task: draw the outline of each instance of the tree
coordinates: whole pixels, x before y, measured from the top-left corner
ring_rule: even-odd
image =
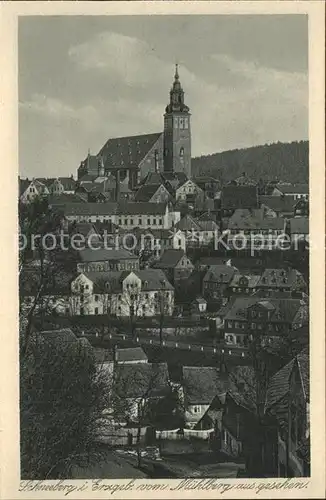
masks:
[[[68,335],[66,330],[55,330],[50,337],[43,332],[46,328],[45,319],[48,313],[53,311],[53,298],[58,283],[67,279],[72,260],[70,252],[55,244],[51,250],[44,245],[45,235],[50,235],[51,240],[57,244],[61,226],[61,218],[48,207],[46,200],[36,199],[32,204],[19,207],[20,230],[26,240],[26,245],[19,250],[20,289],[20,379],[21,463],[22,477],[30,479],[40,479],[62,477],[68,476],[70,464],[90,460],[96,446],[97,430],[97,422],[107,404],[106,395],[108,384],[102,380],[95,368],[95,362],[90,345],[78,340],[71,331]]]
[[[97,423],[107,405],[107,383],[96,370],[91,347],[74,338],[56,338],[59,332],[55,332],[49,341],[45,335],[32,334],[27,350],[20,363],[20,393],[21,437],[21,465],[22,477],[30,479],[51,479],[69,476],[70,465],[86,464],[96,457]]]
[[[168,378],[165,364],[138,363],[136,364],[120,364],[115,367],[113,381],[113,390],[111,403],[115,420],[134,427],[137,429],[136,437],[137,465],[140,468],[142,464],[141,447],[141,433],[143,428],[149,425],[153,425],[153,408],[158,401],[168,393]],[[155,414],[156,419],[158,414]]]

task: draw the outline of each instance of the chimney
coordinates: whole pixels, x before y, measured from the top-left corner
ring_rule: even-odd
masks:
[[[115,198],[118,203],[120,196],[120,171],[118,170],[116,170],[116,181],[115,194]]]

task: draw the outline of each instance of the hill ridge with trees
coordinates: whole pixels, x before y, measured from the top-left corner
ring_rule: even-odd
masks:
[[[266,181],[279,180],[295,183],[307,183],[309,180],[309,142],[304,140],[287,143],[279,142],[246,148],[229,150],[209,155],[203,155],[192,159],[192,174],[194,177],[208,175],[225,182],[231,181],[244,174],[257,180],[261,178]]]

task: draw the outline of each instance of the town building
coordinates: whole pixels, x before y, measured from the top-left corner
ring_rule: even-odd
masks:
[[[173,173],[182,172],[186,177],[191,178],[191,140],[190,111],[184,100],[184,92],[180,82],[178,70],[177,64],[170,94],[169,102],[165,109],[164,118],[164,128],[163,132],[127,137],[114,138],[107,141],[96,155],[89,154],[79,167],[77,176],[79,180],[86,175],[103,176],[111,175],[115,177],[116,183],[116,199],[120,200],[119,189],[120,182],[126,179],[130,189],[134,189],[150,172],[164,172]]]

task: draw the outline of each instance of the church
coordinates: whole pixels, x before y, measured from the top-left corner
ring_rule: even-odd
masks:
[[[117,184],[123,182],[133,189],[143,183],[145,178],[152,173],[162,174],[169,179],[180,176],[190,178],[191,174],[191,127],[190,120],[191,116],[189,107],[185,104],[184,93],[180,80],[178,70],[178,65],[176,65],[174,79],[170,94],[169,102],[165,109],[164,118],[164,128],[163,132],[134,136],[109,139],[100,150],[97,155],[88,154],[87,158],[80,164],[77,174],[78,180],[97,177],[114,177]]]

